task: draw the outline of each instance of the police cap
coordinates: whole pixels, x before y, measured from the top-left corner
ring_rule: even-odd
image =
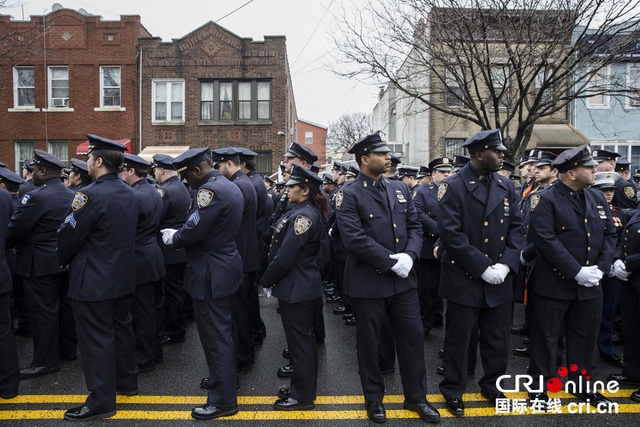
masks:
[[[333,180],[330,174],[324,174],[322,178],[322,181],[323,185],[334,185],[336,184]]]
[[[349,167],[347,164],[341,164],[341,169],[340,167],[339,175],[346,175],[347,172]]]
[[[616,162],[615,171],[618,172],[623,172],[630,171],[630,166],[632,162],[625,160],[617,160]]]
[[[34,152],[33,159],[30,166],[39,165],[43,167],[59,169],[64,169],[65,167],[64,163],[56,157],[42,150],[36,149]]]
[[[271,185],[275,184],[275,182],[270,176],[266,175],[264,177],[264,181],[270,183]]]
[[[86,134],[89,141],[88,154],[95,150],[119,151],[124,153],[124,151],[129,151],[125,145],[113,140],[92,134]]]
[[[512,173],[515,169],[515,165],[509,162],[505,161],[503,161],[502,168],[502,170],[504,170]]]
[[[420,166],[417,176],[418,179],[428,176],[430,176],[431,172],[431,170],[426,166]]]
[[[346,172],[346,176],[354,177],[355,178],[359,175],[360,171],[360,170],[357,166],[353,165],[349,165],[347,170]]]
[[[355,154],[356,158],[359,158],[363,155],[373,152],[382,152],[387,153],[391,151],[383,139],[384,135],[381,131],[377,131],[358,140],[347,152],[351,154]]]
[[[173,164],[175,168],[180,174],[183,179],[185,172],[189,169],[194,167],[210,159],[210,151],[209,147],[198,148],[190,149],[186,151],[174,159]]]
[[[396,156],[392,154],[390,154],[391,158],[391,163],[393,168],[397,167],[397,165],[401,163],[401,160]]]
[[[532,149],[527,157],[526,163],[537,163],[538,161],[538,155],[540,150],[536,149]]]
[[[4,168],[0,168],[0,182],[6,182],[20,185],[24,183],[26,181],[20,177],[20,176],[8,169]]]
[[[276,189],[280,189],[284,188],[284,187],[286,184],[286,182],[284,181],[280,181],[276,183]]]
[[[170,170],[175,170],[174,162],[174,158],[172,156],[165,154],[155,154],[153,157],[152,167],[157,168],[157,167]]]
[[[552,165],[554,161],[558,156],[555,154],[551,152],[547,151],[538,151],[537,164],[536,166]]]
[[[325,169],[325,168],[318,164],[319,163],[314,162],[311,167],[310,169],[313,173],[318,174],[319,171]]]
[[[599,172],[595,174],[595,182],[591,187],[599,190],[610,189],[616,190],[616,182],[620,177],[618,173],[609,171],[610,172]]]
[[[441,158],[437,158],[431,161],[428,166],[431,171],[439,170],[444,171],[450,171],[453,169],[454,161],[451,159],[447,157],[443,157]]]
[[[221,162],[225,162],[229,160],[240,160],[240,155],[241,151],[239,148],[231,147],[227,147],[211,151],[213,165],[215,166]]]
[[[292,167],[291,175],[289,180],[286,184],[286,186],[292,186],[298,184],[306,185],[310,187],[319,188],[322,184],[322,180],[319,176],[307,169],[294,163]]]
[[[257,155],[258,157],[258,153],[243,147],[237,148],[240,152],[240,158],[241,162],[245,162],[253,160]]]
[[[70,167],[71,172],[88,175],[89,171],[88,170],[88,166],[86,162],[78,159],[72,158],[70,161],[71,165],[71,169]]]
[[[409,177],[417,177],[418,169],[412,167],[408,167],[404,166],[398,169],[398,176],[401,178],[406,176]]]
[[[146,170],[148,166],[151,166],[151,163],[139,156],[125,153],[124,156],[123,167],[126,169],[131,169],[131,168],[139,170]]]
[[[333,162],[333,166],[332,170],[338,171],[342,168],[341,167],[342,164],[336,161]]]
[[[593,150],[591,154],[594,160],[599,163],[604,161],[613,160],[615,161],[617,157],[621,157],[619,156],[621,155],[616,152],[611,151],[607,150],[597,149],[599,150]]]
[[[585,143],[584,145],[562,152],[553,162],[553,167],[557,168],[558,172],[562,173],[575,168],[583,166],[587,167],[598,165],[598,162],[594,160],[589,151],[588,147]]]
[[[305,161],[310,164],[315,163],[318,159],[318,157],[311,149],[296,142],[292,142],[291,147],[290,145],[288,152],[283,157],[293,158],[297,157]]]
[[[479,132],[467,140],[462,146],[468,149],[469,153],[474,154],[472,153],[481,152],[490,149],[500,151],[506,151],[507,149],[503,144],[501,134],[499,129],[493,129]]]
[[[23,168],[27,170],[30,173],[34,172],[33,171],[32,166],[31,168],[31,164],[33,160],[34,159],[25,159],[23,164]]]
[[[458,168],[462,167],[468,163],[469,163],[470,159],[470,157],[462,155],[454,155],[454,167]]]
[[[0,168],[6,168],[7,166],[6,164],[0,161]]]

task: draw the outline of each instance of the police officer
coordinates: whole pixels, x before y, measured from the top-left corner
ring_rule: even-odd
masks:
[[[135,267],[136,282],[135,297],[131,309],[136,345],[136,356],[139,372],[148,372],[154,370],[157,362],[163,361],[164,319],[164,301],[163,278],[166,274],[161,250],[158,244],[157,231],[160,224],[163,212],[163,206],[162,199],[156,190],[149,183],[147,179],[147,169],[151,164],[137,155],[125,154],[124,160],[120,174],[124,182],[134,190],[137,203],[138,216],[135,238]]]
[[[413,197],[415,196],[415,190],[419,187],[417,178],[418,170],[412,167],[403,166],[398,169],[398,175],[399,179],[407,185]]]
[[[362,172],[352,184],[340,190],[336,195],[337,220],[348,255],[344,281],[349,283],[348,293],[358,320],[356,341],[359,370],[368,418],[376,422],[385,422],[386,414],[382,402],[384,395],[384,383],[379,363],[380,332],[387,316],[391,318],[396,341],[397,353],[405,396],[404,408],[418,413],[421,419],[430,422],[438,422],[441,416],[426,400],[426,371],[424,363],[423,332],[417,295],[417,279],[413,264],[417,261],[422,245],[422,232],[410,192],[405,184],[393,181],[381,176],[391,167],[390,150],[377,132],[358,140],[348,152],[354,154]]]
[[[318,256],[322,243],[324,231],[324,223],[323,218],[328,212],[327,196],[320,191],[321,179],[312,172],[298,165],[293,165],[291,176],[287,184],[290,202],[294,204],[293,208],[280,218],[275,228],[274,238],[269,254],[269,264],[262,278],[262,285],[267,288],[272,288],[273,295],[279,299],[282,321],[289,347],[293,369],[290,388],[279,389],[278,395],[282,398],[274,403],[275,410],[308,410],[313,408],[316,393],[318,362],[316,338],[314,331],[313,318],[316,310],[314,301],[321,297],[321,278],[318,260]]]
[[[618,179],[616,182],[616,191],[613,199],[612,204],[622,209],[636,209],[638,206],[638,201],[635,186],[624,179]],[[596,167],[596,172],[611,172],[615,171],[616,163],[616,158],[620,157],[620,154],[612,151],[604,150],[592,150],[592,156],[598,164]]]
[[[454,155],[453,160],[454,158],[454,166],[452,172],[452,174],[456,174],[470,161],[470,157],[469,156],[461,155]]]
[[[87,186],[92,182],[92,178],[89,174],[87,164],[86,162],[78,159],[74,158],[70,160],[71,166],[69,174],[69,189],[75,192],[77,190]]]
[[[123,394],[134,395],[138,392],[135,344],[130,309],[134,298],[135,282],[135,241],[138,212],[134,190],[124,183],[117,173],[124,160],[123,152],[127,150],[124,144],[88,133],[89,145],[88,169],[95,182],[75,193],[58,233],[57,250],[59,265],[69,265],[70,277],[69,293],[76,322],[79,343],[85,377],[90,394],[83,406],[70,409],[63,416],[68,420],[83,420],[112,417],[116,412],[116,390]]]
[[[417,175],[418,185],[423,185],[430,184],[433,182],[432,178],[431,171],[428,166],[420,166],[419,170]]]
[[[187,266],[185,274],[185,287],[193,299],[196,324],[207,362],[210,382],[207,403],[192,410],[192,417],[196,419],[210,419],[237,414],[236,367],[232,328],[232,306],[234,295],[241,285],[243,278],[242,262],[237,248],[236,237],[240,230],[244,202],[240,188],[228,180],[212,165],[209,148],[189,149],[174,160],[174,166],[191,187],[197,190],[187,221],[180,230],[162,229],[163,242],[176,248],[187,248]]]
[[[27,193],[31,191],[36,187],[33,181],[32,175],[33,171],[31,165],[32,159],[25,159],[23,164],[22,171],[22,175],[25,182],[20,186],[19,193],[20,199]]]
[[[358,176],[360,172],[359,168],[357,166],[353,165],[348,165],[347,169],[345,173],[345,182],[351,181],[355,180]]]
[[[4,251],[0,251],[0,361],[0,396],[1,399],[11,399],[17,396],[20,378],[20,371],[15,339],[13,333],[13,324],[10,311],[11,287],[12,289],[11,273],[7,264]],[[4,189],[0,189],[0,243],[4,245],[7,226],[12,214],[13,208],[9,192]],[[4,183],[6,179],[3,168],[0,172],[0,182]]]
[[[522,246],[521,218],[516,208],[517,198],[512,182],[496,173],[500,170],[506,148],[502,143],[500,129],[479,132],[462,145],[469,150],[471,161],[456,174],[440,183],[438,187],[438,230],[443,250],[439,295],[448,300],[445,325],[444,358],[444,378],[439,385],[450,413],[457,416],[464,415],[464,404],[462,397],[466,388],[468,363],[468,349],[472,334],[480,332],[480,350],[485,374],[479,381],[482,397],[494,401],[503,396],[496,387],[496,380],[507,371],[509,328],[511,320],[512,274],[518,271],[520,250]]]
[[[265,174],[264,179],[265,184],[267,191],[267,195],[271,201],[272,202],[271,209],[272,212],[275,207],[277,202],[278,195],[277,195],[275,190],[274,190],[276,183],[270,176],[266,175]]]
[[[596,362],[596,343],[602,307],[602,290],[599,284],[603,274],[610,272],[616,242],[616,233],[608,204],[601,192],[588,187],[594,183],[596,162],[591,156],[586,144],[559,154],[553,164],[559,172],[558,180],[542,192],[533,194],[530,201],[530,224],[529,235],[538,252],[534,268],[536,283],[533,295],[535,306],[533,317],[535,326],[532,331],[529,373],[536,379],[541,375],[547,380],[556,374],[558,341],[564,325],[567,363],[576,365],[593,379]],[[600,393],[574,393],[576,397],[596,403],[607,400]],[[577,382],[580,371],[569,371],[569,379]],[[547,400],[546,393],[530,396],[535,399]]]
[[[64,165],[58,158],[41,150],[35,150],[31,164],[35,189],[24,195],[8,226],[6,248],[17,247],[16,266],[16,273],[23,277],[33,332],[34,356],[28,368],[21,370],[21,379],[27,379],[59,371],[60,358],[71,360],[76,360],[75,328],[71,306],[67,297],[69,285],[68,268],[57,263],[56,254],[56,233],[73,198],[73,193],[59,179]]]
[[[178,249],[161,244],[166,274],[163,280],[165,309],[164,317],[165,321],[164,331],[166,336],[165,343],[170,344],[184,342],[185,338],[186,319],[183,307],[185,299],[190,299],[183,286],[186,252],[185,248]],[[159,186],[156,190],[161,196],[163,206],[162,211],[162,216],[158,230],[169,228],[178,229],[183,226],[186,221],[191,202],[188,191],[181,181],[173,164],[173,157],[165,154],[154,154],[153,159],[154,176]]]

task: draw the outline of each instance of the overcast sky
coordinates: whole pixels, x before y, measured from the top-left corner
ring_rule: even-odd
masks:
[[[159,0],[136,1],[128,0],[59,0],[63,7],[77,10],[81,8],[95,15],[100,15],[106,20],[118,20],[120,15],[140,15],[142,24],[155,36],[159,36],[165,41],[184,36],[207,22],[221,20],[217,23],[239,36],[262,40],[264,35],[286,35],[288,54],[297,108],[299,117],[326,126],[345,112],[371,112],[377,101],[378,87],[341,79],[335,76],[323,66],[322,58],[331,47],[327,37],[327,29],[332,19],[331,12],[337,12],[339,0]],[[7,3],[22,3],[22,7],[2,8],[0,13],[10,15],[19,20],[24,16],[27,21],[30,15],[49,14],[56,0],[8,0]],[[249,4],[234,12],[233,11],[248,2]]]

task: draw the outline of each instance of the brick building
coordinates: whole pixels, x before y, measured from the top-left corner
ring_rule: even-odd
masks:
[[[99,16],[93,16],[66,9],[61,9],[43,16],[31,16],[29,21],[13,21],[9,15],[0,15],[0,119],[0,160],[16,171],[25,158],[30,158],[34,148],[49,151],[67,163],[70,158],[75,156],[77,146],[87,139],[85,133],[93,133],[119,140],[131,140],[136,147],[138,128],[137,88],[138,80],[136,56],[139,35],[148,35],[137,16],[121,16],[120,21],[105,21]]]
[[[142,65],[141,147],[167,145],[198,147],[209,146],[214,149],[229,146],[243,146],[259,153],[257,169],[260,173],[272,173],[281,161],[291,140],[297,140],[297,116],[286,50],[285,36],[265,36],[264,41],[254,41],[250,38],[241,38],[213,22],[209,22],[183,37],[164,44],[159,37],[140,37],[139,42],[143,60]]]
[[[297,126],[299,138],[298,142],[301,144],[306,144],[318,157],[318,164],[323,165],[327,164],[326,153],[326,147],[327,127],[299,118]]]

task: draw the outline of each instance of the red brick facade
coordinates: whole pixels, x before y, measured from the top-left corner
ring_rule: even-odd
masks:
[[[0,160],[14,170],[19,166],[15,165],[14,144],[18,141],[35,141],[36,148],[47,150],[47,141],[68,142],[68,158],[76,157],[75,148],[86,139],[85,134],[92,133],[115,139],[131,139],[135,148],[137,139],[137,74],[136,56],[139,34],[147,32],[140,26],[140,16],[121,16],[120,21],[104,21],[98,16],[86,16],[75,11],[64,9],[42,16],[32,16],[30,21],[12,21],[8,15],[0,15],[0,33],[13,33],[9,40],[13,45],[0,48],[1,53],[12,47],[15,54],[0,55]],[[120,108],[111,108],[106,111],[94,111],[101,108],[100,66],[120,66]],[[33,67],[34,85],[34,108],[16,108],[14,70],[16,66]],[[52,65],[68,67],[68,108],[53,108],[49,93],[49,69]]]
[[[298,129],[299,143],[304,144],[312,150],[318,157],[318,162],[321,166],[326,164],[326,145],[327,127],[308,121],[299,118],[298,123]],[[307,132],[311,132],[311,144],[308,143],[307,138]]]

